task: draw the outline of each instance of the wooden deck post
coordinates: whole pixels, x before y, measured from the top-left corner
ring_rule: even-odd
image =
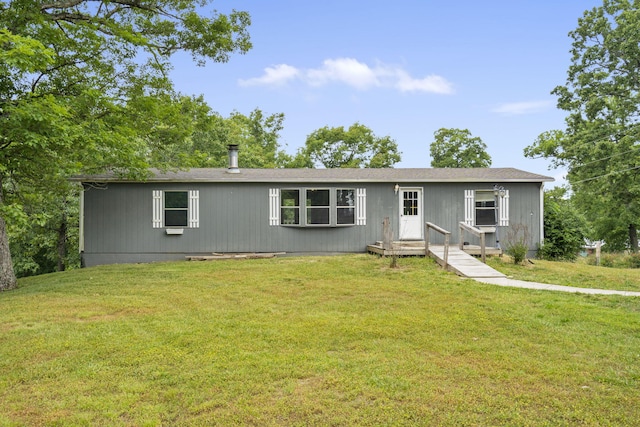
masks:
[[[391,230],[389,217],[385,217],[383,220],[383,250],[390,250],[392,247],[392,230]]]
[[[486,246],[485,231],[472,226],[468,225],[463,222],[459,222],[460,233],[460,237],[459,244],[462,251],[464,248],[464,236],[463,238],[464,230],[480,238],[481,250],[481,254],[482,262],[486,264]]]
[[[425,224],[425,257],[428,257],[429,255],[429,231],[429,224],[427,221]]]
[[[448,265],[449,246],[450,242],[450,233],[446,233],[445,235],[444,246],[444,268],[447,269]]]
[[[432,223],[428,222],[425,225],[425,256],[429,256],[429,247],[430,241],[429,235],[431,230],[433,230],[444,235],[444,243],[443,254],[444,268],[447,269],[448,265],[448,258],[450,239],[450,232]]]

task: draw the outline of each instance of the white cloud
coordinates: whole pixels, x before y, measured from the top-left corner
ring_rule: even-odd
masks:
[[[296,68],[285,64],[280,64],[273,67],[269,67],[265,69],[265,73],[260,77],[247,79],[245,80],[241,79],[238,81],[241,86],[275,85],[282,85],[298,76],[299,72]]]
[[[553,106],[553,101],[532,101],[528,102],[505,103],[491,110],[492,112],[510,115],[517,115],[530,114],[540,112],[545,110]]]
[[[333,81],[343,83],[361,90],[367,89],[373,86],[379,86],[380,83],[374,70],[373,70],[365,64],[351,58],[340,58],[336,59],[328,59],[323,62],[323,66],[318,69],[311,69],[306,72],[307,83],[317,87]]]
[[[410,76],[405,72],[401,70],[397,70],[398,79],[395,86],[402,92],[428,92],[442,94],[453,94],[453,88],[452,84],[442,77],[437,75],[432,75],[419,79],[414,78]]]
[[[390,66],[382,64],[372,67],[353,58],[337,58],[324,60],[321,67],[302,70],[289,65],[283,64],[267,68],[262,76],[238,81],[241,86],[261,85],[266,86],[280,85],[297,79],[308,85],[316,87],[336,83],[341,83],[359,90],[365,90],[375,87],[383,87],[394,88],[402,92],[421,92],[443,94],[453,94],[453,85],[443,77],[436,75],[431,75],[421,78],[412,77],[408,72],[397,66]]]

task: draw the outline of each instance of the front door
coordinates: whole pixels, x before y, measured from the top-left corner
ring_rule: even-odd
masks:
[[[399,240],[422,240],[423,238],[422,188],[402,188],[399,190],[400,198],[400,215]]]

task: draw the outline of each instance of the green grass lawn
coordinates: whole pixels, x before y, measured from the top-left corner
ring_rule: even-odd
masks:
[[[261,260],[165,263],[98,267],[22,279],[17,290],[0,294],[0,426],[46,425],[260,425],[306,426],[311,425],[518,425],[637,425],[640,415],[640,298],[580,295],[498,287],[460,278],[441,270],[425,258],[402,258],[398,269],[389,269],[389,260],[366,255]]]
[[[640,291],[640,269],[614,268],[588,265],[583,258],[573,262],[556,262],[540,260],[527,261],[522,265],[515,265],[508,256],[487,258],[488,265],[515,279],[576,287],[634,291]]]

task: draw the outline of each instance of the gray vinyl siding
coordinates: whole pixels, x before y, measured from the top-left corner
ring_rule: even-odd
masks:
[[[294,183],[183,183],[172,182],[132,183],[110,182],[101,189],[85,184],[84,205],[84,261],[86,266],[109,263],[144,262],[177,259],[184,259],[185,255],[244,252],[327,253],[366,252],[366,246],[382,239],[382,221],[389,216],[395,238],[399,230],[399,194],[394,193],[394,183]],[[294,227],[269,225],[269,188],[366,188],[366,225],[331,227]],[[464,190],[491,189],[492,185],[477,183],[403,183],[402,187],[423,187],[423,204],[424,220],[433,222],[453,233],[453,243],[458,241],[458,222],[464,220]],[[199,190],[199,228],[184,228],[183,235],[167,235],[164,228],[152,228],[152,195],[154,190],[171,191]],[[532,237],[531,249],[535,250],[539,242],[540,183],[508,183],[503,186],[510,191],[510,224],[522,223],[528,226]],[[493,244],[491,235],[486,243]],[[501,241],[505,242],[505,235],[501,233]],[[431,240],[438,240],[434,234]],[[469,236],[464,239],[473,242]]]
[[[433,222],[443,228],[452,232],[452,239],[456,244],[459,240],[459,222],[464,220],[464,190],[491,190],[494,184],[472,183],[448,183],[444,184],[425,186],[424,199],[425,221]],[[530,237],[529,248],[531,257],[539,247],[541,234],[540,225],[540,183],[509,183],[502,186],[509,191],[509,227],[499,227],[499,235],[503,250],[507,241],[507,236],[513,225],[522,224],[527,227]],[[479,239],[467,233],[464,236],[464,241],[473,244],[479,244]],[[495,246],[495,233],[487,233],[486,242],[488,246]],[[432,232],[431,239],[437,243],[442,243],[442,238],[436,233]]]
[[[269,226],[269,188],[352,188],[343,184],[301,184],[279,186],[271,184],[189,184],[171,183],[163,184],[109,183],[106,189],[97,189],[87,186],[85,192],[84,257],[86,266],[110,262],[143,262],[151,260],[183,259],[186,254],[201,254],[239,252],[335,253],[344,252],[362,252],[366,250],[366,242],[373,243],[378,239],[382,228],[369,226],[307,227]],[[184,228],[183,235],[167,235],[164,228],[152,228],[152,194],[154,190],[172,191],[179,190],[185,191],[199,189],[199,213],[200,223],[198,228]],[[368,224],[381,223],[382,219],[376,217],[370,207],[376,200],[375,196],[367,200]]]

